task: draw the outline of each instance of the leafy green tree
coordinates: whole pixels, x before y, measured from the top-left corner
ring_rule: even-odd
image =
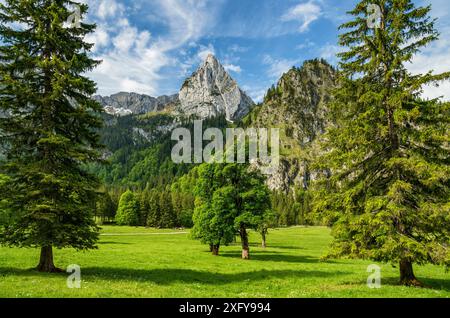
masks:
[[[8,115],[0,118],[0,142],[5,150],[5,162],[1,163],[0,171],[10,177],[11,196],[7,202],[14,215],[10,223],[1,228],[0,244],[11,246],[41,248],[38,270],[45,272],[61,271],[53,263],[53,247],[85,250],[94,248],[98,237],[98,229],[93,219],[98,185],[97,179],[85,171],[84,166],[89,163],[99,161],[99,138],[97,132],[103,123],[99,115],[102,111],[102,106],[90,98],[96,91],[95,83],[83,75],[100,63],[87,56],[93,44],[84,43],[84,37],[95,30],[95,25],[82,23],[78,26],[63,25],[72,13],[72,5],[79,5],[82,20],[89,6],[71,1],[28,1],[6,0],[0,3],[0,77],[2,81],[0,87],[0,111]]]
[[[340,27],[348,31],[340,36],[340,44],[348,49],[339,55],[341,72],[340,87],[334,94],[335,101],[330,108],[335,124],[324,137],[324,148],[329,150],[321,159],[317,167],[324,170],[331,168],[332,176],[322,182],[327,192],[320,192],[316,197],[316,210],[330,214],[335,221],[333,233],[335,239],[329,257],[349,256],[399,264],[401,285],[421,285],[414,275],[413,264],[450,264],[449,147],[449,105],[435,100],[421,100],[420,95],[424,84],[435,84],[450,77],[449,73],[434,75],[430,72],[423,75],[411,75],[405,66],[420,49],[438,38],[434,25],[435,21],[429,17],[430,7],[417,7],[410,0],[365,0],[358,3],[350,13],[356,18]],[[372,29],[368,27],[366,10],[369,4],[376,4],[382,9],[379,27]]]
[[[197,197],[195,202],[196,206],[194,211],[193,220],[194,225],[191,232],[192,238],[200,240],[203,244],[208,244],[213,255],[218,255],[220,246],[229,244],[234,241],[236,231],[234,227],[234,219],[236,215],[236,211],[234,207],[230,205],[228,200],[223,200],[222,196],[227,194],[227,189],[220,189],[221,181],[221,170],[222,166],[217,164],[203,164],[198,169],[199,177],[196,185],[195,192]]]
[[[242,246],[242,259],[250,259],[249,251],[248,228],[257,230],[263,219],[263,215],[270,207],[270,200],[269,191],[264,182],[264,178],[257,170],[251,170],[247,164],[204,164],[199,169],[199,178],[197,184],[197,193],[199,197],[197,201],[197,206],[194,216],[194,224],[193,235],[211,246],[215,255],[215,248],[221,244],[227,244],[232,242],[236,233],[240,234]]]
[[[115,219],[116,223],[119,225],[137,226],[139,223],[139,203],[135,195],[131,190],[128,190],[124,193],[123,193],[120,199],[117,213]]]
[[[275,213],[271,210],[266,210],[262,217],[261,222],[259,222],[258,227],[258,231],[261,235],[261,240],[262,240],[261,244],[262,248],[266,248],[267,246],[267,236],[270,228],[275,228],[277,224],[277,219]]]

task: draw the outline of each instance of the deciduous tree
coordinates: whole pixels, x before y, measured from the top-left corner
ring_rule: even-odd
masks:
[[[123,193],[120,199],[119,204],[118,210],[115,219],[116,223],[119,225],[137,226],[139,223],[139,203],[135,195],[131,190],[128,190],[124,193]]]

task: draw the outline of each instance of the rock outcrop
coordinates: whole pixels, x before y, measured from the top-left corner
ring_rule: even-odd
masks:
[[[225,115],[227,120],[233,122],[238,120],[245,116],[250,110],[254,104],[251,98],[243,91],[239,87],[235,80],[233,80],[220,63],[213,55],[209,55],[201,67],[189,78],[184,83],[179,94],[180,106],[181,112],[188,116],[194,115],[202,119]]]
[[[272,189],[286,192],[294,186],[307,188],[310,181],[316,177],[308,168],[307,154],[304,150],[312,145],[316,138],[323,133],[329,124],[326,119],[327,105],[331,98],[331,90],[336,84],[336,72],[329,64],[322,60],[306,61],[301,68],[293,68],[282,76],[277,85],[269,89],[262,105],[254,109],[248,116],[247,124],[254,127],[275,128],[281,128],[281,143],[280,147],[282,155],[280,159],[280,167],[276,172],[268,176],[268,186]]]
[[[169,96],[162,96],[157,98],[146,95],[143,95],[135,93],[129,93],[121,92],[108,97],[96,96],[93,98],[105,107],[105,112],[111,115],[120,116],[144,114],[146,113],[159,111],[163,109],[168,105],[178,103],[178,96],[177,94]]]

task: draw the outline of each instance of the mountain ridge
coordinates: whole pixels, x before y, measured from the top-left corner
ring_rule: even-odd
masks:
[[[255,105],[252,99],[241,89],[237,83],[228,73],[216,57],[210,54],[194,73],[190,77],[186,78],[180,90],[177,94],[154,97],[144,94],[121,92],[108,96],[103,96],[97,95],[93,98],[100,103],[104,108],[107,114],[115,116],[139,115],[161,111],[171,106],[175,115],[187,117],[195,116],[200,119],[205,119],[225,115],[226,119],[231,122],[239,120],[250,112],[251,108]]]
[[[97,95],[93,98],[104,107],[106,113],[117,116],[138,115],[162,110],[169,105],[178,102],[178,94],[169,95],[164,95],[157,97],[153,97],[149,95],[135,93],[121,92],[106,96]]]
[[[263,102],[250,108],[245,116],[235,122],[232,126],[260,128],[280,128],[281,156],[279,169],[272,175],[268,176],[267,182],[270,189],[285,192],[300,188],[307,189],[310,181],[315,178],[314,173],[309,171],[306,149],[312,146],[318,135],[322,134],[329,124],[326,119],[328,110],[327,104],[331,99],[331,89],[335,86],[336,72],[332,66],[323,60],[306,61],[301,67],[293,67],[281,77],[277,84],[268,90]],[[170,130],[179,127],[187,127],[192,124],[192,119],[206,119],[210,124],[204,124],[204,128],[230,126],[230,117],[226,118],[228,113],[221,108],[224,104],[212,106],[223,110],[217,115],[209,113],[208,104],[202,113],[195,112],[194,117],[188,112],[183,112],[181,102],[172,95],[175,101],[171,103],[154,107],[150,113],[122,117],[118,116],[108,116],[107,125],[102,133],[102,141],[113,151],[106,157],[111,157],[115,165],[114,171],[122,171],[123,175],[114,177],[106,170],[102,173],[110,180],[118,180],[122,177],[126,179],[129,171],[135,183],[140,180],[139,173],[150,176],[143,171],[151,170],[149,163],[158,160],[167,159],[166,166],[170,160]],[[150,156],[144,149],[150,149],[163,146],[164,154]],[[209,120],[216,118],[223,118],[228,124],[219,121]],[[199,74],[193,73],[194,78]],[[129,162],[133,158],[133,163]],[[159,174],[155,171],[155,176]]]

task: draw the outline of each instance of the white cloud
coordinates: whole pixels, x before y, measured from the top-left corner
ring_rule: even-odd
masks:
[[[96,10],[94,11],[98,12],[96,14],[99,18],[104,19],[105,19],[116,16],[118,12],[120,12],[124,10],[124,8],[122,4],[118,4],[115,0],[102,0],[97,3]]]
[[[138,36],[138,31],[136,28],[127,26],[123,28],[117,36],[112,41],[115,49],[119,50],[121,52],[127,52],[132,48],[135,43]]]
[[[252,99],[255,103],[261,103],[264,99],[265,96],[267,92],[267,89],[263,88],[252,88],[244,86],[244,88],[243,88],[246,92]]]
[[[241,73],[242,71],[241,67],[237,65],[230,64],[226,64],[224,65],[223,65],[226,71],[230,72]]]
[[[202,61],[206,60],[207,56],[213,54],[211,55],[215,55],[215,49],[213,45],[211,44],[207,45],[209,46],[205,46],[201,45],[199,50],[197,54],[198,58]]]
[[[450,43],[450,39],[443,39],[442,42],[434,44],[433,46],[414,57],[411,63],[407,65],[408,69],[414,74],[424,74],[431,70],[432,70],[435,75],[443,72],[450,72],[450,53],[448,50]],[[450,81],[446,81],[439,84],[439,87],[431,86],[425,86],[424,89],[423,97],[428,98],[435,98],[443,96],[445,100],[450,100]]]
[[[267,75],[271,77],[273,79],[279,79],[282,75],[288,71],[299,62],[299,60],[287,59],[275,59],[269,55],[265,55],[263,58],[263,64],[268,65]]]
[[[321,16],[322,12],[321,7],[317,4],[312,1],[308,1],[310,2],[304,3],[299,4],[291,8],[282,16],[282,21],[299,21],[300,23],[299,32],[303,33],[309,30],[310,24],[315,21]]]
[[[438,18],[437,28],[441,34],[440,39],[424,49],[419,54],[415,55],[411,63],[407,65],[408,70],[415,74],[424,74],[431,70],[436,74],[446,72],[450,72],[450,53],[449,49],[450,45],[450,24],[448,18],[450,11],[447,0],[433,0],[431,16]],[[424,86],[423,98],[437,98],[442,96],[444,100],[450,101],[450,81],[446,81],[439,84],[439,87],[433,86]],[[423,5],[427,5],[427,3],[423,3]]]
[[[150,3],[140,0],[136,1],[135,6],[144,14],[151,14],[147,10],[157,13],[167,30],[164,37],[153,38],[149,31],[139,29],[128,20],[126,8],[119,0],[86,0],[90,5],[90,20],[95,21],[98,25],[97,31],[85,39],[91,43],[96,43],[93,53],[94,58],[104,61],[101,65],[92,71],[89,76],[99,84],[99,94],[107,95],[120,91],[128,91],[143,93],[155,96],[172,92],[176,88],[165,88],[171,91],[161,89],[161,83],[166,78],[162,74],[162,70],[180,68],[185,70],[190,66],[174,57],[178,49],[190,43],[194,43],[207,32],[208,28],[214,25],[215,13],[214,9],[219,1],[203,0],[155,0]],[[165,72],[167,79],[174,75]]]
[[[320,48],[319,51],[320,57],[328,61],[329,63],[333,64],[337,64],[338,60],[337,56],[336,55],[344,50],[344,48],[338,45],[330,44],[328,43]]]
[[[316,45],[315,43],[308,39],[306,39],[303,43],[299,44],[295,47],[297,50],[301,50],[308,49],[315,47]]]
[[[95,44],[94,45],[93,50],[95,52],[100,49],[109,45],[110,39],[107,29],[100,25],[100,26],[97,27],[96,32],[88,35],[85,37],[86,42]]]
[[[236,44],[235,44],[231,46],[227,49],[231,52],[234,53],[244,53],[248,51],[250,49],[247,47],[240,46]]]

